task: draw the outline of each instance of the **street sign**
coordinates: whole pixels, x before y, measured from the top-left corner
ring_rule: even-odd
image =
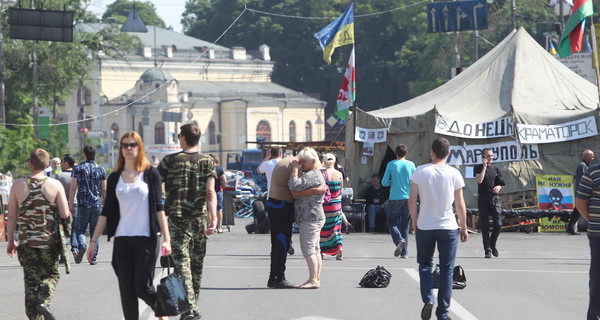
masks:
[[[180,112],[169,112],[163,111],[162,114],[162,121],[167,122],[182,122],[182,113]]]
[[[428,28],[428,33],[443,32],[447,32],[488,29],[486,0],[475,0],[472,1],[435,2],[427,4]]]

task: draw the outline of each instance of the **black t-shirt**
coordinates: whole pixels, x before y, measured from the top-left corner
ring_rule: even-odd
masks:
[[[389,188],[381,186],[379,189],[375,189],[372,185],[371,187],[369,187],[365,193],[364,197],[366,201],[365,203],[367,206],[372,204],[376,204],[380,205],[387,201],[389,197]]]
[[[502,177],[500,170],[496,166],[490,165],[486,168],[486,172],[482,183],[478,185],[478,191],[479,195],[493,195],[493,188],[496,186],[504,186],[505,182]],[[474,167],[474,174],[476,175],[482,172],[483,168],[483,164],[480,164]]]
[[[224,173],[224,170],[219,166],[215,166],[217,177],[215,180],[215,191],[219,192],[220,190],[221,192],[221,177]]]

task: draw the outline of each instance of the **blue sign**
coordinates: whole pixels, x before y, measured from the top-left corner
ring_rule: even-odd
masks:
[[[475,0],[473,1],[436,2],[427,4],[428,28],[428,33],[462,31],[487,29],[487,11],[486,0]]]

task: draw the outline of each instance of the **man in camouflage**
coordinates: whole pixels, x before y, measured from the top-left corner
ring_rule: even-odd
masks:
[[[165,184],[166,196],[165,210],[169,220],[169,229],[171,236],[172,254],[176,271],[183,276],[191,310],[182,314],[181,320],[200,319],[197,304],[199,296],[203,267],[203,261],[206,251],[207,236],[212,234],[216,227],[216,194],[214,187],[216,172],[214,161],[210,156],[198,153],[198,143],[200,136],[200,129],[195,124],[186,124],[180,127],[178,138],[183,152],[168,155],[161,161],[158,167],[161,177]]]
[[[44,170],[49,164],[49,155],[44,149],[36,149],[31,152],[28,162],[30,176],[23,180],[16,181],[11,188],[10,195],[7,231],[8,241],[7,252],[12,258],[16,252],[24,272],[26,316],[30,319],[55,319],[49,308],[56,285],[59,279],[58,264],[58,259],[64,244],[65,239],[60,233],[60,219],[67,219],[70,215],[64,189],[58,180],[51,179],[44,175]],[[15,240],[14,233],[18,227],[19,241]]]

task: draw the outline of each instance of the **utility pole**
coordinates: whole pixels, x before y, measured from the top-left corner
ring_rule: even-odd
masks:
[[[458,30],[454,32],[453,52],[454,60],[454,65],[455,69],[460,67],[460,55],[458,47],[459,34]],[[460,18],[459,15],[459,9],[455,14],[457,15],[457,20],[458,22]],[[457,0],[452,0],[455,1]]]
[[[32,80],[33,92],[33,110],[34,132],[34,137],[37,141],[39,133],[38,121],[39,117],[38,106],[38,79],[37,64],[36,47],[36,43],[34,40],[32,48],[32,68],[33,76]]]
[[[511,5],[511,31],[515,29],[516,27],[516,0],[512,0]]]

